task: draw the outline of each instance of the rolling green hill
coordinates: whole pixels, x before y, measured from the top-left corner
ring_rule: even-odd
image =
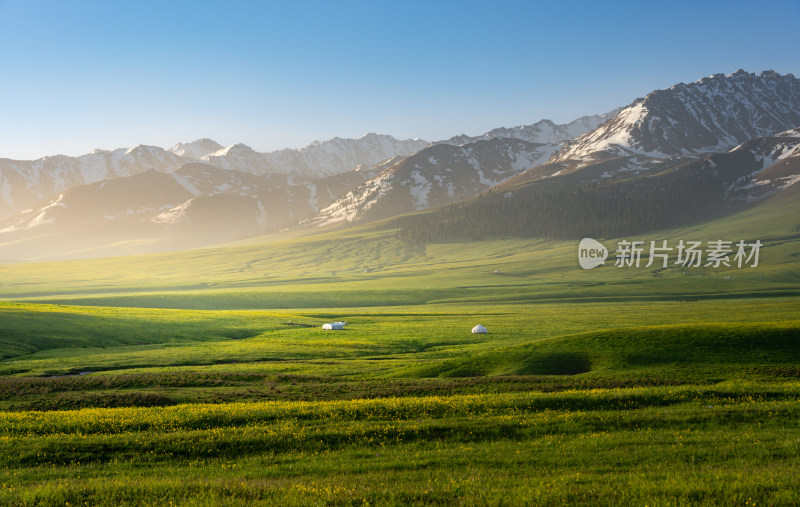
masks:
[[[800,373],[794,363],[800,355],[800,321],[773,322],[680,324],[632,327],[575,334],[477,353],[465,359],[453,359],[402,372],[423,377],[445,376],[516,375],[571,375],[580,374],[644,376],[657,374],[685,378],[701,374],[721,378],[739,371],[755,375],[760,371],[775,373],[785,367],[785,373],[793,375]]]
[[[449,302],[489,302],[577,300],[619,300],[647,298],[691,298],[799,294],[800,270],[797,263],[800,246],[800,199],[785,191],[751,208],[722,218],[620,239],[667,240],[673,245],[682,239],[706,242],[716,240],[763,242],[758,268],[699,267],[687,270],[673,264],[666,268],[615,268],[613,253],[604,266],[586,272],[577,266],[577,241],[514,238],[419,245],[397,237],[396,220],[340,231],[270,238],[269,242],[254,240],[215,248],[155,255],[62,262],[0,265],[0,299],[39,301],[69,304],[204,309],[261,309],[384,306]],[[597,237],[613,252],[618,239]]]

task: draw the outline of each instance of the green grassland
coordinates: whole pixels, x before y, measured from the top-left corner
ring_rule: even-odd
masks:
[[[292,233],[181,253],[49,263],[0,265],[0,505],[283,504],[649,504],[798,505],[800,433],[800,200],[784,195],[730,217],[631,239],[763,241],[760,262],[756,268],[614,267],[613,256],[601,267],[584,272],[577,263],[577,242],[511,238],[475,242],[420,245],[399,239],[390,221],[357,228],[310,234]],[[322,331],[321,323],[346,319],[345,331]],[[490,329],[487,335],[472,335],[469,330],[478,322]],[[617,238],[600,238],[612,251]]]
[[[799,403],[797,382],[780,386],[730,385],[712,388],[643,388],[576,390],[553,393],[522,393],[322,402],[261,402],[212,405],[183,405],[162,409],[84,409],[80,411],[2,413],[0,499],[6,504],[182,504],[227,505],[254,503],[290,505],[352,504],[575,504],[592,505],[649,504],[796,505]]]
[[[672,265],[667,268],[616,268],[611,257],[604,266],[588,271],[578,269],[576,241],[552,241],[513,238],[463,243],[417,245],[397,238],[391,221],[365,227],[300,236],[272,237],[269,242],[254,240],[213,248],[167,254],[33,264],[0,264],[0,299],[86,305],[223,310],[400,306],[451,302],[504,303],[516,301],[617,300],[738,297],[800,295],[800,273],[797,268],[800,257],[800,198],[779,195],[761,205],[725,218],[678,229],[652,232],[639,240],[653,241],[668,240],[673,247],[680,240],[762,241],[760,264],[755,268],[684,268]],[[612,251],[618,238],[600,238]]]

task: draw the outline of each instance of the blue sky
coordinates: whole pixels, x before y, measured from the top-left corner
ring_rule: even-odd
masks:
[[[164,146],[208,136],[224,145],[242,142],[260,151],[297,147],[333,137],[354,137],[373,132],[435,140],[462,133],[475,135],[499,126],[513,126],[549,118],[561,124],[585,114],[603,113],[656,89],[742,68],[754,73],[767,69],[800,75],[797,28],[800,17],[800,0],[675,2],[391,1],[347,1],[161,2],[0,0],[0,157],[28,159],[60,153],[72,155],[139,144]]]

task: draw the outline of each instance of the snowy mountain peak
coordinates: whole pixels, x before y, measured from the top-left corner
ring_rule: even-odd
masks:
[[[125,151],[125,155],[128,155],[134,153],[138,151],[142,151],[143,147],[144,146],[140,144],[129,148]]]
[[[800,81],[791,75],[780,75],[771,70],[756,74],[738,70],[730,75],[715,74],[689,84],[679,83],[667,89],[653,91],[644,98],[637,99],[606,123],[566,144],[550,161],[556,162],[581,159],[593,153],[602,151],[617,155],[639,154],[660,157],[694,155],[715,151],[727,150],[749,139],[765,136],[800,125]]]
[[[762,71],[758,76],[759,78],[766,79],[778,79],[782,76],[781,75],[773,70],[765,70],[767,71]],[[789,74],[786,76],[790,77],[794,77],[793,75]]]
[[[223,149],[223,146],[213,140],[206,138],[202,138],[189,143],[178,143],[168,150],[179,156],[195,160],[200,160],[204,156],[211,154]]]
[[[247,155],[251,154],[256,153],[253,149],[246,145],[241,143],[238,143],[233,145],[219,149],[200,158],[204,160],[208,160],[215,157],[217,157]]]
[[[159,147],[140,144],[129,148],[125,151],[125,155],[144,156],[151,156],[165,154],[169,152]]]

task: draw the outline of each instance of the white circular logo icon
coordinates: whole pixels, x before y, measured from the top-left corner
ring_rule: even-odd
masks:
[[[578,255],[580,266],[584,269],[591,269],[603,264],[608,255],[608,250],[599,242],[590,238],[585,238],[580,241],[578,251]]]

